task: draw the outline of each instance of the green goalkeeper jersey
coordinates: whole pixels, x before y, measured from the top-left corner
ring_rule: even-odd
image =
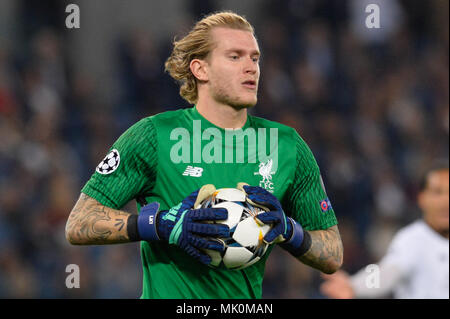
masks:
[[[135,198],[138,204],[138,212],[144,203],[159,202],[162,210],[167,210],[179,203],[188,195],[205,184],[213,184],[218,188],[233,188],[240,182],[263,187],[274,194],[280,201],[286,214],[294,218],[307,230],[322,230],[337,224],[336,217],[325,192],[318,166],[309,148],[293,128],[274,122],[249,115],[243,129],[222,129],[209,122],[194,108],[165,112],[140,120],[119,137],[82,190],[86,194],[108,207],[119,209]],[[143,290],[141,298],[261,298],[265,263],[274,245],[271,245],[262,259],[248,268],[240,270],[213,269],[198,262],[176,246],[163,242],[150,242],[141,241],[141,256],[143,268]]]

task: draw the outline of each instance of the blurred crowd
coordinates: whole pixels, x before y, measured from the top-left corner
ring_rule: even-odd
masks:
[[[364,265],[379,261],[395,231],[421,215],[414,202],[421,171],[435,158],[449,158],[449,128],[448,1],[368,1],[266,0],[258,2],[258,15],[253,23],[262,53],[259,103],[250,113],[293,126],[310,146],[320,166],[327,191],[337,216],[344,245],[344,269],[352,273]],[[165,73],[163,64],[170,52],[172,33],[160,42],[154,42],[147,32],[138,32],[121,37],[114,46],[115,68],[120,89],[111,104],[96,93],[97,83],[87,74],[78,73],[67,53],[64,27],[50,19],[52,10],[27,10],[21,18],[33,22],[33,27],[23,28],[14,46],[0,48],[0,298],[138,298],[143,284],[138,243],[108,246],[72,246],[65,241],[64,232],[66,220],[84,185],[111,145],[124,130],[142,117],[189,105],[179,97],[177,84]],[[323,298],[318,291],[320,273],[299,263],[277,247],[267,262],[263,298]],[[381,6],[381,29],[367,29],[363,22],[367,14],[361,5],[376,2]],[[81,274],[80,289],[67,289],[65,283],[68,264],[78,264]],[[192,1],[192,23],[205,11],[219,9],[214,1]],[[124,210],[136,212],[135,203],[130,202]]]

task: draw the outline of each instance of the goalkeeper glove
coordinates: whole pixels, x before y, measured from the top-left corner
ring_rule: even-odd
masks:
[[[212,195],[216,190],[213,185],[205,185],[200,189],[192,193],[180,203],[169,210],[159,211],[159,203],[155,202],[149,204],[143,207],[137,217],[137,232],[138,240],[155,241],[162,241],[177,245],[194,258],[207,265],[211,262],[211,257],[201,252],[201,249],[207,249],[223,251],[224,247],[223,243],[209,238],[229,237],[229,230],[228,226],[224,225],[205,223],[206,221],[225,220],[228,214],[227,210],[222,208],[195,209],[202,200]]]
[[[270,244],[275,243],[280,243],[280,246],[296,257],[303,255],[311,247],[311,239],[309,233],[304,231],[302,226],[292,218],[286,216],[278,199],[264,188],[251,186],[241,183],[237,186],[246,192],[249,202],[257,206],[268,209],[269,211],[261,213],[256,216],[256,219],[263,224],[271,224],[273,225],[270,231],[264,236],[264,241]]]

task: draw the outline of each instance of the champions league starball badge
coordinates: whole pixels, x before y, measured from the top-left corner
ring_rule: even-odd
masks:
[[[113,148],[99,164],[96,169],[97,172],[101,174],[106,175],[110,174],[115,171],[118,167],[120,163],[120,156],[118,150],[114,149]]]

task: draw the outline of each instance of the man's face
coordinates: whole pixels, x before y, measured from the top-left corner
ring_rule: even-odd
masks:
[[[220,103],[226,104],[236,108],[245,108],[254,106],[257,102],[257,93],[260,73],[259,62],[259,58],[260,54],[257,42],[251,32],[226,28],[214,28],[211,33],[212,38],[215,45],[213,49],[210,53],[207,60],[207,72],[209,93],[213,99]]]
[[[425,220],[436,230],[440,232],[448,232],[449,228],[449,170],[440,170],[432,172],[428,175],[426,188],[419,194],[418,201],[419,205],[423,212]]]

